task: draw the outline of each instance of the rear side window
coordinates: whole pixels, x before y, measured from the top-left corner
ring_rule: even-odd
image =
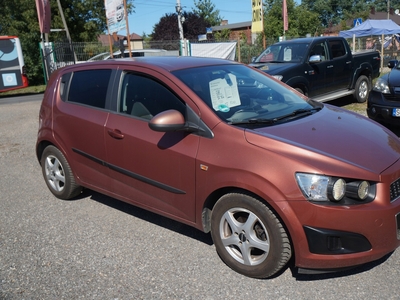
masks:
[[[331,49],[332,54],[332,58],[335,58],[343,56],[346,54],[346,49],[343,43],[343,41],[339,40],[332,40],[334,41],[329,41],[329,45]]]
[[[78,71],[73,73],[70,83],[68,92],[67,101],[86,105],[90,106],[104,109],[106,102],[107,90],[112,70],[88,70],[84,71]]]

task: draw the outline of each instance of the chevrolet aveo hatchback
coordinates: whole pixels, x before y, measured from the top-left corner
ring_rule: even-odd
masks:
[[[366,118],[343,109],[312,101],[256,69],[226,60],[180,57],[158,57],[114,60],[69,66],[56,71],[49,81],[40,110],[38,135],[36,151],[47,186],[56,197],[66,199],[77,197],[83,186],[185,223],[211,234],[217,251],[223,261],[234,270],[247,276],[258,278],[270,277],[284,268],[292,257],[300,272],[332,270],[361,264],[378,259],[395,250],[400,244],[400,141],[393,133]]]

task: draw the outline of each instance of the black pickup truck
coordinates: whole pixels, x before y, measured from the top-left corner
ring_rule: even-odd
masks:
[[[253,59],[252,66],[262,70],[292,87],[311,98],[317,101],[328,101],[349,95],[353,95],[358,102],[363,102],[367,100],[372,84],[372,79],[379,77],[380,71],[380,55],[378,51],[368,50],[361,52],[352,53],[347,41],[341,37],[315,37],[313,38],[302,38],[280,42],[270,46],[264,51],[257,58]]]

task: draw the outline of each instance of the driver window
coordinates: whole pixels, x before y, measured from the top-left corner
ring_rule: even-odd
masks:
[[[320,43],[315,45],[314,45],[310,53],[310,57],[314,55],[319,55],[321,57],[321,61],[325,61],[326,60],[326,56],[325,45],[324,43]]]
[[[128,73],[124,75],[120,96],[119,112],[125,114],[149,120],[154,116],[161,112],[171,109],[177,110],[185,115],[186,106],[178,97],[162,84],[154,79],[136,74]]]

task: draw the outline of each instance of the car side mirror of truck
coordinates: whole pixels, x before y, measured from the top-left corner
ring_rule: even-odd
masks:
[[[387,66],[390,68],[394,68],[398,63],[398,60],[391,60],[389,61]]]
[[[322,61],[322,59],[320,55],[312,55],[311,57],[310,55],[309,63],[318,63]]]

